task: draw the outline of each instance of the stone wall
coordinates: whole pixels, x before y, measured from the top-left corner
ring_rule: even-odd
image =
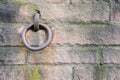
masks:
[[[120,0],[0,0],[0,80],[120,80],[120,23]],[[44,49],[39,51],[32,51],[26,48],[23,44],[21,38],[21,33],[24,27],[29,24],[33,22],[33,16],[37,8],[41,11],[41,17],[40,22],[46,24],[52,28],[54,36],[52,41],[50,45]],[[45,38],[45,33],[42,29],[36,33],[30,30],[27,34],[27,39],[30,45],[42,43]]]

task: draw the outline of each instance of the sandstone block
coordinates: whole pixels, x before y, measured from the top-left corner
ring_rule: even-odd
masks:
[[[25,69],[23,67],[11,66],[0,66],[0,80],[26,80],[25,77]]]
[[[81,48],[83,47],[49,47],[45,49],[37,52],[34,52],[30,51],[28,57],[28,63],[34,64],[49,63],[55,64],[64,63],[96,63],[97,61],[97,52],[95,48],[93,47],[94,48],[87,47]]]
[[[103,59],[104,63],[115,63],[119,64],[120,62],[120,56],[119,58],[120,54],[120,48],[118,47],[108,47],[110,48],[105,48],[103,51]]]
[[[0,7],[1,11],[0,16],[1,14],[0,22],[24,22],[31,23],[33,22],[33,18],[35,11],[36,8],[41,11],[41,16],[42,14],[41,20],[43,20],[47,22],[108,22],[109,20],[109,6],[105,4],[94,3],[94,4],[90,5],[92,4],[85,4],[87,5],[81,4],[75,4],[71,5],[67,4],[44,4],[34,5],[30,4],[20,5],[5,5],[1,4]]]
[[[25,64],[25,56],[26,54],[25,55],[26,51],[25,53],[26,50],[22,48],[18,47],[0,47],[0,63],[3,64]]]
[[[69,66],[43,66],[37,67],[39,66],[36,67],[35,66],[27,68],[29,69],[28,74],[28,80],[35,80],[33,79],[40,80],[71,80],[72,78],[71,79],[72,75],[71,77],[72,73],[72,68]]]

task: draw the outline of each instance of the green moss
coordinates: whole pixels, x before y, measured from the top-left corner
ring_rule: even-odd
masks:
[[[99,67],[102,67],[103,65],[103,59],[102,55],[103,53],[103,49],[106,47],[104,46],[99,46],[98,49],[98,59],[97,63]]]
[[[39,9],[38,8],[38,5],[34,4],[29,4],[29,6],[30,6],[35,10]]]
[[[89,3],[84,2],[80,3],[83,5],[87,5]]]
[[[39,72],[39,68],[35,67],[34,68],[30,68],[29,73],[29,75],[28,80],[41,80],[41,76]]]
[[[14,2],[11,4],[20,5],[27,5],[29,3],[23,2]]]
[[[103,64],[102,57],[102,49],[99,49],[98,52],[98,59],[97,63],[100,68]]]
[[[77,25],[81,25],[86,26],[90,25],[90,23],[84,22],[80,23],[76,23]]]
[[[83,22],[82,25],[85,26],[89,26],[90,24],[91,23]]]
[[[23,6],[27,5],[33,8],[33,9],[37,9],[38,7],[38,5],[36,4],[24,2],[14,2],[11,4],[16,5]]]

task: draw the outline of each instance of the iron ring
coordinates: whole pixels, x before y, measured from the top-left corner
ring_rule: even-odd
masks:
[[[51,30],[47,25],[40,23],[39,26],[40,27],[44,28],[46,30],[48,34],[48,36],[46,42],[42,45],[41,45],[38,47],[33,47],[28,44],[25,37],[26,33],[28,30],[29,29],[35,24],[30,24],[24,28],[23,32],[22,33],[22,40],[24,44],[28,49],[36,51],[36,50],[40,50],[44,48],[48,45],[49,45],[50,41],[51,43],[52,37],[52,31]]]

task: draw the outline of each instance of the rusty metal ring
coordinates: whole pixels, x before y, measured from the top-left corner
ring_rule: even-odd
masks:
[[[48,34],[48,36],[46,42],[42,45],[41,45],[38,47],[33,47],[28,44],[25,37],[26,33],[28,30],[29,29],[35,24],[31,24],[25,27],[22,33],[22,40],[24,44],[28,49],[36,51],[36,50],[40,50],[44,48],[48,45],[49,45],[50,41],[51,43],[52,38],[52,34],[51,30],[47,25],[40,23],[39,26],[40,27],[44,28],[46,30]]]

